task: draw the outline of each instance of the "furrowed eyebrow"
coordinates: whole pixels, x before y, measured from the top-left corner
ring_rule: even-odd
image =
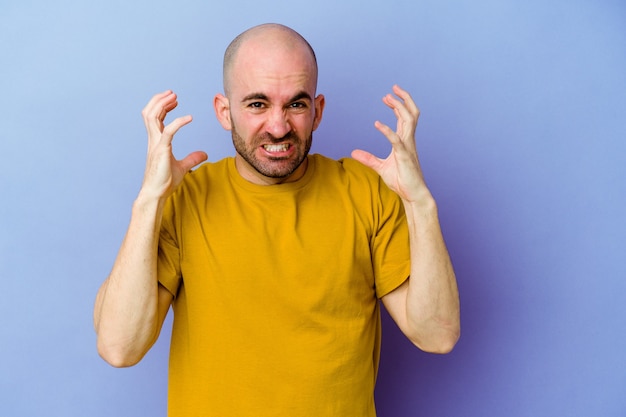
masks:
[[[268,101],[268,99],[266,95],[261,93],[253,93],[246,96],[242,99],[242,102],[244,102],[252,100],[259,100]]]
[[[291,100],[288,101],[293,102],[303,99],[306,99],[310,101],[312,101],[312,99],[310,95],[307,92],[303,91],[294,96]]]
[[[246,101],[256,100],[269,101],[269,98],[265,94],[261,93],[253,93],[246,96],[242,99],[242,102],[248,102]],[[288,102],[294,102],[303,99],[307,100],[312,101],[311,95],[305,91],[301,91],[292,97]]]

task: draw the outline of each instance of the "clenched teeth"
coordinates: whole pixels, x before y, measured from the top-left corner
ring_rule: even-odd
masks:
[[[264,149],[269,152],[281,152],[285,151],[289,148],[289,144],[266,144],[268,145],[263,145]]]

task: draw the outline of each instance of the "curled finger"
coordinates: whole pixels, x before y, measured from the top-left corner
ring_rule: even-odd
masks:
[[[400,87],[397,84],[393,86],[393,91],[397,96],[403,100],[404,104],[410,113],[416,117],[419,117],[419,109],[416,104],[411,95],[405,90]]]
[[[399,141],[399,137],[398,136],[390,127],[379,121],[376,121],[374,125],[375,125],[376,129],[380,131],[390,142],[393,146],[393,144],[398,142]]]
[[[167,90],[164,92],[156,95],[155,94],[142,111],[142,115],[148,134],[152,136],[160,134],[163,130],[165,117],[170,111],[177,107],[178,104],[176,95],[171,90]]]
[[[190,115],[179,117],[175,119],[170,123],[168,125],[164,126],[163,131],[161,136],[161,140],[167,143],[171,143],[175,134],[177,133],[180,128],[186,125],[192,121],[192,116]]]
[[[413,109],[409,108],[409,104],[404,99],[400,100],[391,94],[387,94],[383,99],[383,101],[387,106],[393,110],[395,115],[398,120],[417,121],[418,114],[417,109],[413,102]]]

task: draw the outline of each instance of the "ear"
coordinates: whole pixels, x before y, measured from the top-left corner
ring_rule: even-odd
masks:
[[[226,130],[232,130],[232,124],[230,114],[230,107],[228,98],[221,94],[217,94],[214,99],[214,109],[218,120],[222,126]]]
[[[318,127],[321,122],[324,108],[325,106],[325,97],[321,94],[316,97],[314,101],[315,113],[313,124],[313,131],[315,131]]]

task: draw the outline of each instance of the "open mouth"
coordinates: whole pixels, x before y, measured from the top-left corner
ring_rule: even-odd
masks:
[[[290,147],[290,145],[285,143],[283,144],[269,144],[263,145],[263,147],[267,152],[274,153],[278,153],[287,151]]]

